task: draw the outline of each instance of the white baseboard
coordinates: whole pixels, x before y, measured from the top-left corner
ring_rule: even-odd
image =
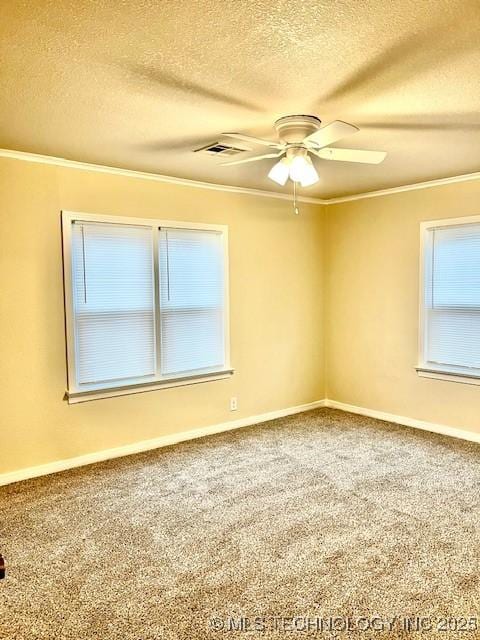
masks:
[[[381,420],[474,442],[480,443],[480,434],[448,426],[415,419],[348,404],[329,399],[324,399],[301,405],[204,427],[182,432],[171,434],[118,447],[41,465],[22,469],[11,472],[0,474],[0,486],[28,479],[42,476],[90,464],[155,449],[185,441],[240,428],[291,415],[322,407],[328,407]]]
[[[12,472],[0,474],[0,486],[28,479],[42,476],[86,465],[150,450],[209,435],[236,429],[299,413],[325,406],[325,400],[320,400],[305,404],[213,425],[167,435],[122,446],[32,467],[20,469]]]
[[[373,418],[423,430],[453,437],[478,443],[480,444],[480,433],[476,433],[471,431],[460,429],[445,425],[428,422],[366,408],[348,404],[329,399],[325,399],[323,406],[338,409],[343,411],[362,415]]]

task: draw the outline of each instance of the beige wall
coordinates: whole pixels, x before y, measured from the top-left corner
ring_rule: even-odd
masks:
[[[421,221],[480,214],[480,181],[460,183],[331,205],[326,208],[325,261],[325,328],[327,397],[341,402],[417,419],[480,432],[480,387],[418,377],[414,368],[417,363],[419,264],[419,225]]]
[[[322,335],[322,212],[319,206],[303,203],[300,216],[293,216],[290,202],[273,198],[214,191],[9,159],[0,159],[0,211],[1,235],[0,386],[1,438],[0,473],[72,457],[133,442],[310,402],[324,397]],[[231,362],[237,371],[231,379],[71,405],[63,400],[66,380],[60,222],[60,209],[107,214],[198,221],[230,225]],[[238,397],[239,411],[229,412],[229,397]]]
[[[419,224],[423,220],[480,214],[480,180],[321,207],[303,204],[300,217],[293,216],[288,200],[208,190],[9,159],[0,159],[1,288],[0,309],[0,412],[2,443],[0,473],[81,455],[147,439],[328,398],[353,405],[480,432],[480,387],[417,377]],[[231,334],[232,362],[237,372],[231,379],[71,405],[62,400],[66,383],[60,223],[60,209],[127,216],[154,217],[228,224],[230,233]],[[239,411],[229,412],[229,397],[238,397]]]

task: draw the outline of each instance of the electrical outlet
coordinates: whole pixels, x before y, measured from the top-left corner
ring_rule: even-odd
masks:
[[[230,400],[230,410],[232,411],[236,411],[238,407],[237,406],[237,399],[236,397],[232,397]]]

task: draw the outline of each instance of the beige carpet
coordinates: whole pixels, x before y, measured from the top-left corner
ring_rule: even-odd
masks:
[[[6,581],[0,582],[0,637],[17,640],[64,639],[186,640],[208,638],[437,638],[480,638],[480,631],[471,630],[480,614],[480,448],[475,445],[332,410],[321,409],[253,427],[18,484],[0,489],[1,549],[10,565]],[[422,634],[403,618],[424,616]],[[442,631],[446,615],[457,631]]]

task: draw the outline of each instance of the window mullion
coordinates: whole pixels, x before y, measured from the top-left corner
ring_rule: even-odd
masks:
[[[155,314],[155,343],[156,355],[155,359],[156,367],[156,374],[157,378],[161,378],[161,360],[162,356],[161,349],[161,314],[160,291],[160,265],[159,242],[159,235],[160,231],[157,227],[152,228],[153,238],[153,253],[154,275],[154,304]]]

